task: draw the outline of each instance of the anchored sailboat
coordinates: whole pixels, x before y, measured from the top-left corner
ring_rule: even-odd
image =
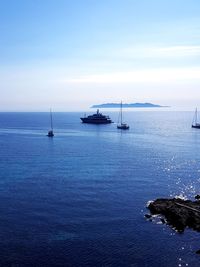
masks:
[[[51,128],[48,132],[47,136],[49,137],[53,137],[54,136],[53,129],[53,125],[52,116],[52,112],[50,108],[50,118]]]
[[[120,122],[117,126],[118,129],[127,130],[129,129],[129,125],[125,123],[123,123],[122,107],[122,102],[121,100],[120,112],[119,117],[120,115]]]
[[[192,124],[192,128],[196,128],[200,129],[200,123],[198,121],[198,113],[197,108],[196,108],[193,120]]]

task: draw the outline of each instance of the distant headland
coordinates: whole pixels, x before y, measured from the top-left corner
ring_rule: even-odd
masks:
[[[147,103],[124,103],[122,104],[124,108],[155,108],[170,107],[168,106],[162,106],[157,104]],[[122,103],[103,103],[105,104],[100,104],[91,106],[91,108],[119,108],[121,104]]]

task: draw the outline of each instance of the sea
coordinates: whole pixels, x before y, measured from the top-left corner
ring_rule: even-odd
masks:
[[[195,253],[200,247],[200,233],[187,229],[183,233],[179,233],[156,218],[151,221],[144,217],[148,214],[147,203],[157,198],[177,197],[193,199],[195,195],[200,193],[200,130],[191,128],[193,112],[185,111],[165,111],[161,109],[148,111],[142,110],[124,111],[124,120],[130,125],[130,130],[124,131],[116,128],[118,116],[118,112],[112,111],[105,112],[115,123],[107,125],[93,125],[81,123],[80,118],[83,112],[53,112],[54,135],[53,139],[46,136],[50,123],[49,113],[0,113],[0,267],[80,267],[84,266],[95,267],[162,267],[187,266],[196,267],[200,266],[200,256]]]

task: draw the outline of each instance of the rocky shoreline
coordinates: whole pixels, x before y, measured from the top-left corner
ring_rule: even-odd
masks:
[[[165,222],[174,228],[179,232],[183,232],[184,231],[186,227],[192,228],[193,230],[200,231],[200,203],[199,196],[195,196],[196,200],[195,201],[179,199],[180,198],[167,199],[161,198],[151,202],[150,203],[147,207],[150,211],[150,214],[146,214],[145,216],[147,219],[151,219],[152,215],[161,215],[161,222],[165,224]]]

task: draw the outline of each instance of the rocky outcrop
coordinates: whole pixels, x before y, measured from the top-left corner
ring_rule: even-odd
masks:
[[[180,232],[184,231],[185,227],[189,227],[197,231],[200,231],[200,200],[194,201],[189,200],[185,200],[173,198],[174,199],[158,199],[154,201],[152,201],[148,206],[148,208],[153,216],[158,214],[164,216],[168,224],[170,225]]]

